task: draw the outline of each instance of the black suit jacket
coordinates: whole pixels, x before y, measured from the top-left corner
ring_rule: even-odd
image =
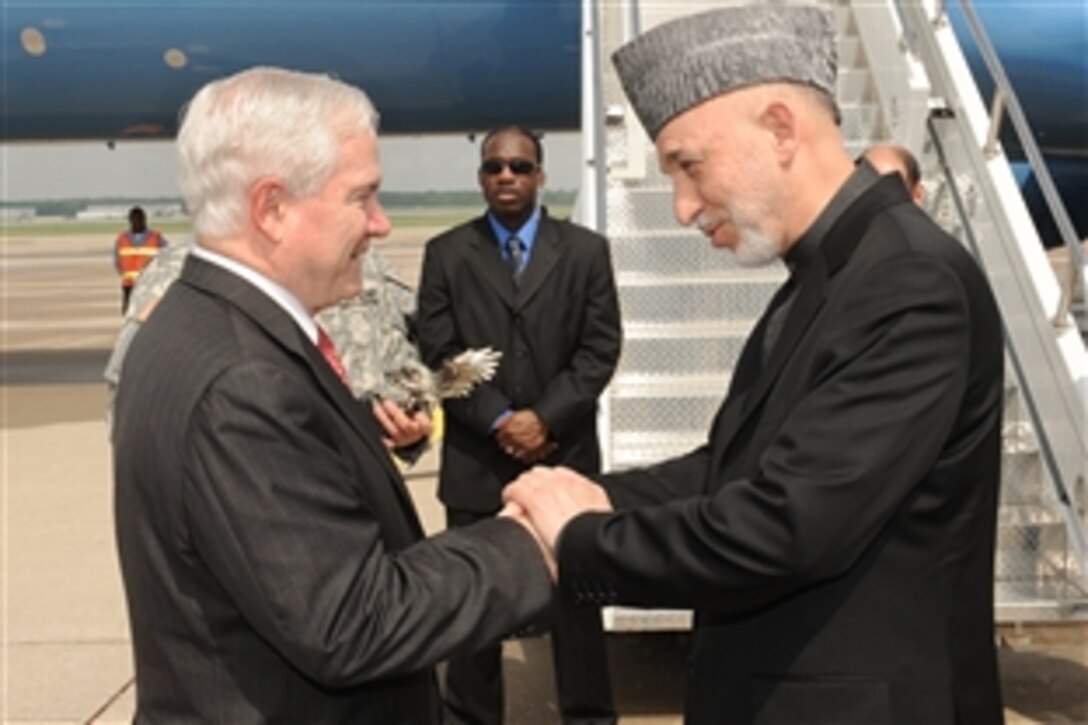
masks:
[[[758,351],[766,319],[759,323],[740,359],[731,388],[702,449],[648,469],[602,478],[621,513],[576,517],[561,534],[559,560],[563,593],[578,601],[695,608],[696,630],[688,685],[687,720],[693,723],[990,723],[1002,720],[993,641],[992,566],[998,491],[1003,362],[1001,322],[987,281],[967,252],[910,202],[899,179],[886,176],[853,203],[824,238],[817,257],[804,274],[777,345],[764,364]]]
[[[427,242],[418,294],[418,334],[422,359],[431,367],[466,349],[489,346],[503,353],[495,379],[476,388],[469,397],[445,402],[446,432],[443,442],[439,497],[450,508],[489,513],[500,507],[502,487],[525,468],[499,448],[488,428],[505,408],[532,408],[547,425],[559,448],[545,463],[566,465],[584,472],[599,472],[600,456],[596,426],[597,399],[615,371],[621,345],[619,309],[607,240],[584,227],[551,218],[544,211],[529,262],[516,289],[486,217],[477,218]]]
[[[431,723],[438,703],[431,664],[497,640],[540,614],[550,598],[550,583],[533,539],[511,521],[491,521],[424,540],[416,513],[368,407],[357,402],[288,314],[244,279],[194,256],[133,343],[118,394],[115,442],[116,529],[135,652],[138,722],[294,722]]]

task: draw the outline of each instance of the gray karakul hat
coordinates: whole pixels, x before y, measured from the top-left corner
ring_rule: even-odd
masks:
[[[618,49],[612,58],[628,99],[651,138],[655,138],[668,121],[687,110],[714,97],[743,87],[772,82],[789,82],[810,85],[835,97],[836,49],[830,13],[816,7],[751,5],[720,8],[676,19],[651,29]]]

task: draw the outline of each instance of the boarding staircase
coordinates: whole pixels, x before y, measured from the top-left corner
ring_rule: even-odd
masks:
[[[1077,278],[1055,279],[995,134],[1003,106],[1016,107],[1012,90],[989,110],[983,103],[940,3],[917,0],[823,0],[834,16],[839,58],[838,98],[848,150],[856,156],[876,141],[895,141],[913,150],[922,163],[931,214],[975,253],[992,281],[1006,325],[1008,382],[995,596],[1000,621],[1088,618],[1088,583],[1085,556],[1085,473],[1088,466],[1085,413],[1088,402],[1088,356],[1077,326],[1085,315],[1076,302]],[[744,339],[786,274],[782,266],[752,270],[735,266],[730,254],[712,249],[703,236],[674,222],[669,181],[658,170],[654,149],[626,102],[608,56],[636,33],[675,17],[738,2],[675,0],[583,0],[583,189],[576,212],[581,221],[610,237],[624,324],[624,350],[615,376],[602,399],[600,424],[606,469],[614,470],[651,463],[699,446],[724,395]],[[685,629],[690,626],[690,611],[611,608],[605,611],[605,626],[612,631]],[[1076,244],[1070,251],[1070,269],[1083,280],[1084,261]]]

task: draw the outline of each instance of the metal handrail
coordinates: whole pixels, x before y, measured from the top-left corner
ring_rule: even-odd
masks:
[[[1064,479],[1061,467],[1041,415],[1038,402],[1027,381],[1023,363],[1015,345],[1010,342],[1007,324],[1003,319],[1002,325],[1007,356],[1010,362],[1032,426],[1037,435],[1041,460],[1055,488],[1055,492],[1071,543],[1071,547],[1082,572],[1088,571],[1088,544],[1068,482]],[[952,206],[960,217],[964,236],[970,250],[977,259],[981,258],[979,244],[970,221],[971,216],[967,209],[947,159],[941,136],[934,127],[934,121],[932,117],[927,122],[927,129],[937,155],[939,166],[945,177],[945,188],[950,194]],[[1083,481],[1073,481],[1074,487]]]
[[[1010,362],[1021,385],[1028,417],[1040,441],[1040,462],[1048,475],[1066,526],[1068,547],[1077,563],[1078,587],[1085,581],[1088,553],[1082,509],[1088,439],[1084,437],[1084,403],[1079,387],[1086,350],[1062,349],[1059,338],[1070,331],[1057,334],[1050,318],[1051,297],[1040,294],[1038,280],[1028,262],[1031,255],[1042,255],[1033,229],[1026,239],[1017,234],[1017,224],[1030,223],[1022,198],[1004,198],[1004,194],[1018,194],[1010,169],[991,164],[979,134],[988,118],[945,15],[934,18],[920,0],[894,0],[896,8],[926,68],[934,92],[952,104],[949,108],[933,107],[928,132],[948,182],[940,187],[950,195],[952,210],[964,223],[957,233],[974,250],[988,275],[1002,279],[1001,289],[995,289],[1002,310]],[[976,235],[975,223],[984,224],[990,233],[984,238]],[[959,173],[969,176],[970,189],[961,188]],[[952,134],[944,144],[944,134]]]
[[[603,234],[607,227],[605,198],[604,121],[602,109],[602,100],[600,60],[600,34],[598,0],[582,0],[582,32],[581,55],[582,91],[582,152],[583,156],[582,183],[583,194],[580,223]]]
[[[1040,151],[1018,98],[970,0],[959,0],[969,29],[983,60],[995,83],[995,97],[1002,99],[1031,168],[1039,184],[1048,208],[1057,226],[1060,236],[1070,255],[1069,277],[1060,281],[1061,294],[1059,303],[1051,322],[1056,326],[1063,326],[1071,310],[1073,294],[1079,281],[1082,285],[1085,261],[1076,233],[1064,204],[1061,199]]]
[[[623,19],[623,28],[622,43],[626,43],[632,40],[641,33],[639,0],[627,0]]]

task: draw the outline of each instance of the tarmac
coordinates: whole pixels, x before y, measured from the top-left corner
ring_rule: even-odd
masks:
[[[100,376],[119,325],[120,294],[110,255],[112,236],[32,237],[9,225],[0,243],[0,436],[0,523],[0,717],[4,723],[131,722],[136,701],[127,618],[113,540],[111,455],[104,418],[106,392]],[[1001,626],[999,633],[1001,674],[1008,723],[1088,723],[1088,625],[1082,622]],[[612,676],[621,725],[673,725],[681,722],[687,637],[685,633],[610,634],[608,639]],[[559,722],[546,637],[509,642],[503,651],[510,725],[545,725]],[[440,529],[442,512],[434,497],[438,455],[433,450],[405,474],[427,530]],[[422,242],[438,229],[409,228],[377,244],[413,285],[417,279]]]

